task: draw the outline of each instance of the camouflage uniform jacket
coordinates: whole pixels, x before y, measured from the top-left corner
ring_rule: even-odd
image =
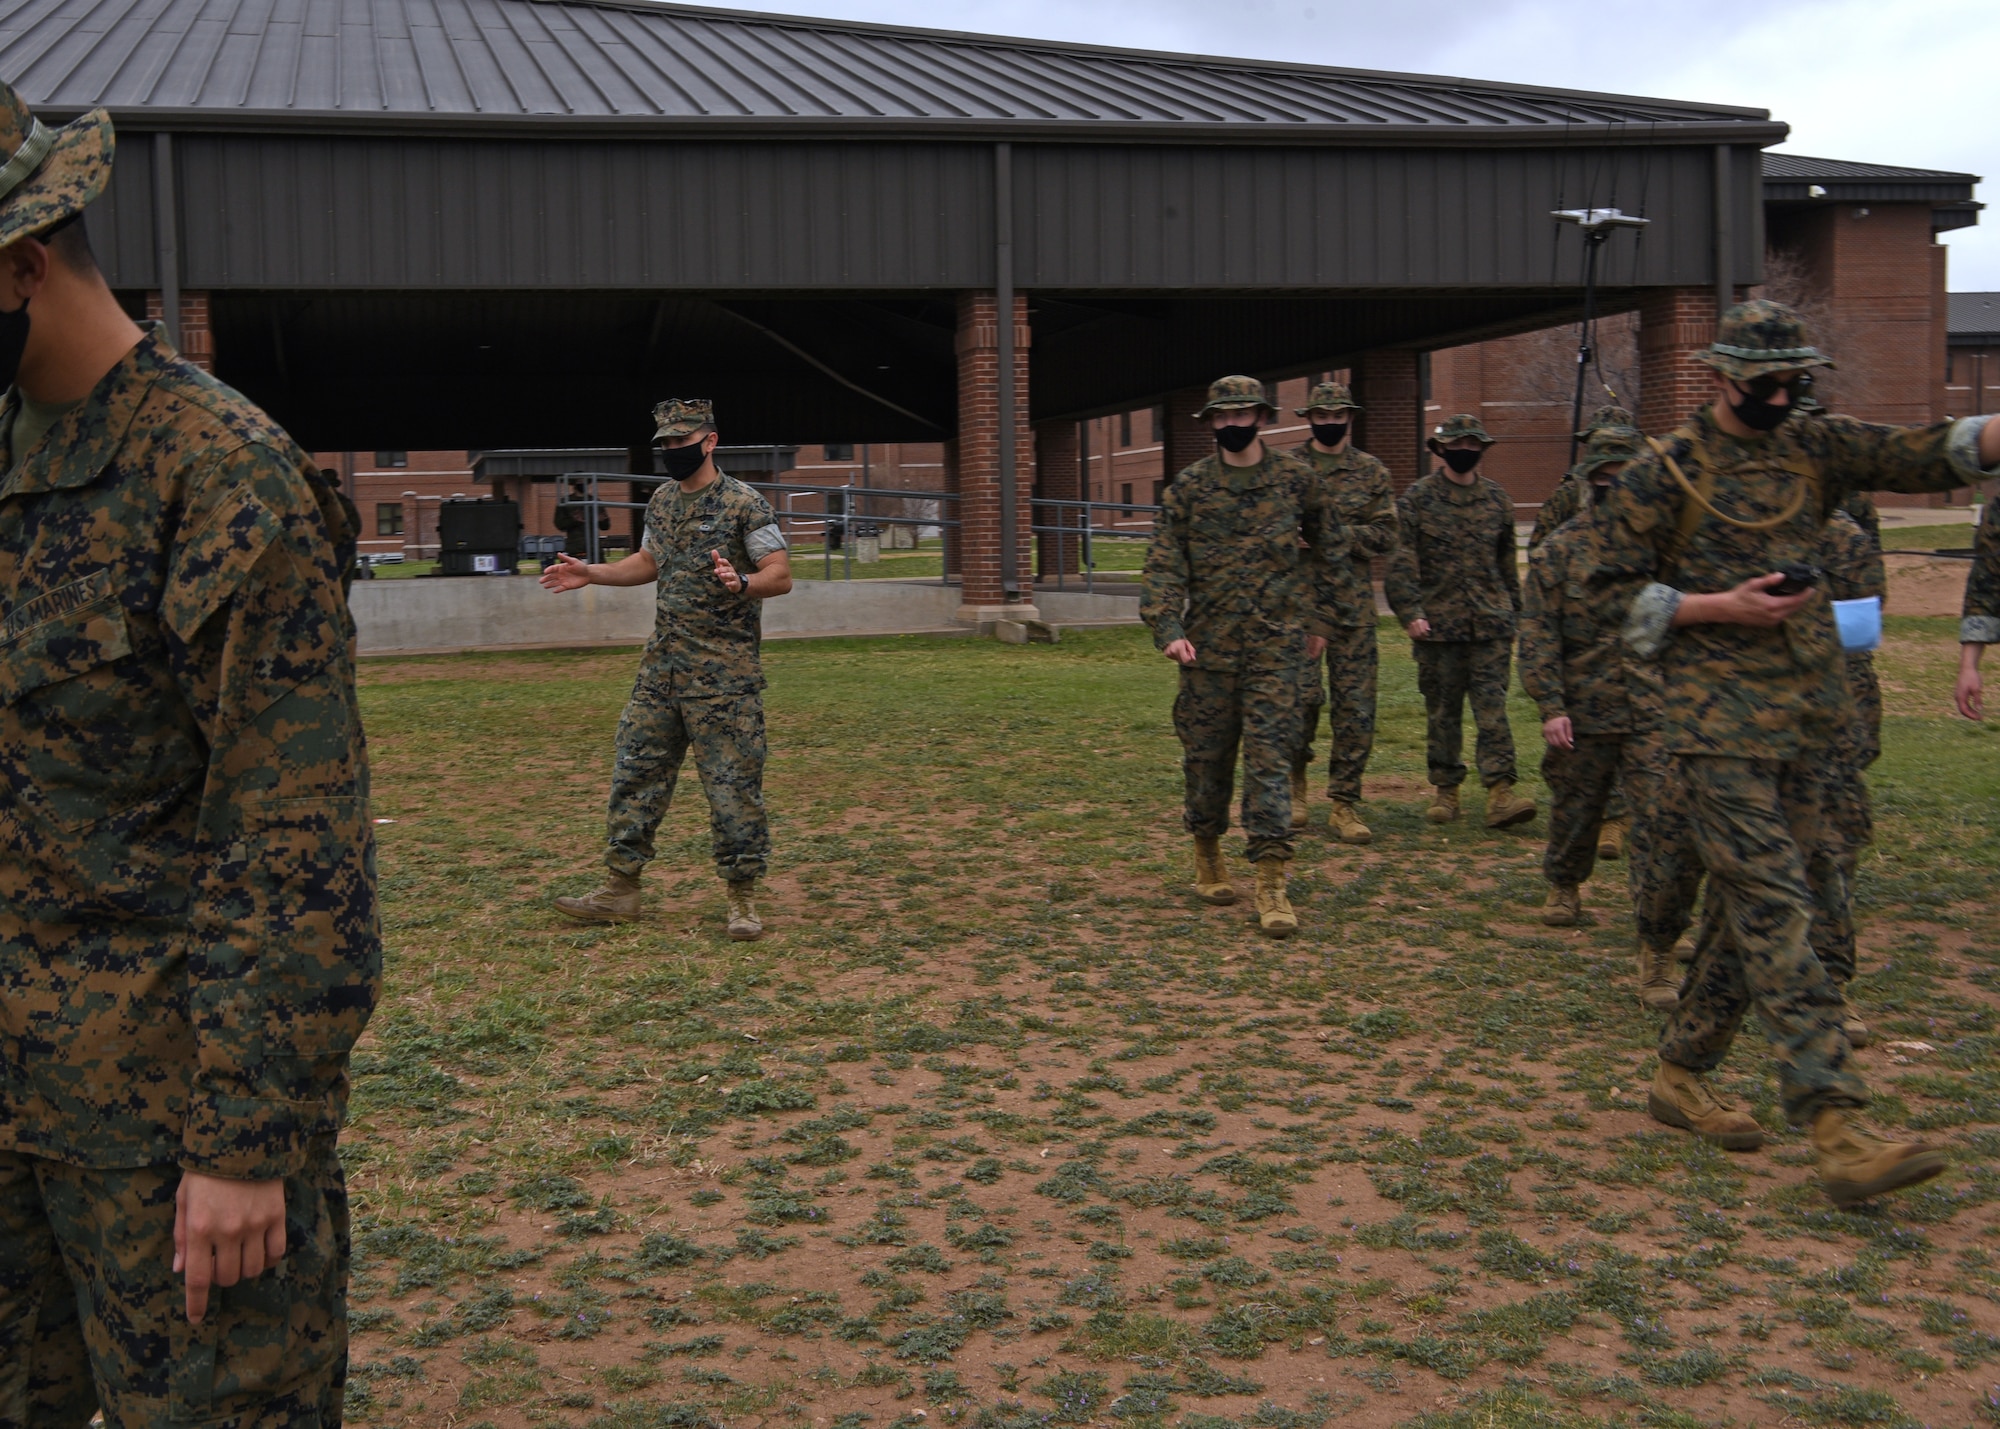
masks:
[[[1198,668],[1225,673],[1275,657],[1279,663],[1302,660],[1305,634],[1333,635],[1334,560],[1325,555],[1341,542],[1339,517],[1314,470],[1293,453],[1268,449],[1264,460],[1254,467],[1231,467],[1212,454],[1191,464],[1168,484],[1145,561],[1141,612],[1160,649],[1184,637],[1194,644]]]
[[[1565,525],[1530,554],[1519,633],[1519,666],[1522,686],[1539,708],[1543,721],[1567,715],[1578,734],[1633,734],[1658,728],[1661,701],[1659,672],[1654,662],[1640,658],[1622,639],[1623,613],[1589,588],[1589,578],[1600,562],[1601,508]]]
[[[2000,643],[2000,502],[1990,498],[1985,502],[1983,516],[1975,538],[1975,556],[1965,593],[1959,638],[1962,643],[1991,644]]]
[[[1748,531],[1705,514],[1684,542],[1681,535],[1683,505],[1691,501],[1662,460],[1651,452],[1622,472],[1599,581],[1626,613],[1626,637],[1642,655],[1659,654],[1664,682],[1666,747],[1672,753],[1789,760],[1832,740],[1846,709],[1838,647],[1828,602],[1816,599],[1775,630],[1711,623],[1672,627],[1682,591],[1724,592],[1783,563],[1812,561],[1829,514],[1848,494],[1862,487],[1912,492],[1947,490],[1977,481],[1978,418],[1920,428],[1876,425],[1841,416],[1789,421],[1771,434],[1740,441],[1723,433],[1705,408],[1663,443],[1690,483],[1712,482],[1711,504],[1738,520],[1761,521],[1795,513],[1766,531]]]
[[[1347,628],[1375,627],[1377,615],[1369,564],[1372,557],[1388,556],[1398,545],[1398,522],[1388,469],[1375,457],[1350,447],[1334,454],[1319,452],[1309,443],[1294,449],[1324,480],[1343,530],[1328,551],[1333,593],[1332,624]]]
[[[1824,530],[1813,561],[1827,572],[1826,596],[1828,600],[1886,599],[1886,575],[1881,555],[1865,526],[1844,506],[1834,511]],[[1842,651],[1844,681],[1851,709],[1834,740],[1837,753],[1866,765],[1880,754],[1881,695],[1871,650]]]
[[[380,950],[365,751],[354,685],[353,627],[342,591],[357,535],[348,507],[303,451],[246,400],[181,359],[153,330],[0,479],[0,1005],[0,1149],[106,1169],[168,1164],[235,1179],[267,1179],[304,1170],[310,1139],[336,1131],[345,1108],[347,1055],[378,997]],[[0,415],[8,432],[18,397],[10,393]]]
[[[1527,543],[1530,553],[1536,549],[1580,511],[1589,505],[1586,479],[1570,474],[1563,479],[1541,506]]]
[[[1461,486],[1439,469],[1411,486],[1398,503],[1402,539],[1389,568],[1385,592],[1399,622],[1405,625],[1418,618],[1428,619],[1432,641],[1512,640],[1521,601],[1512,500],[1501,487],[1483,476]]]
[[[739,574],[748,575],[760,560],[786,547],[771,506],[755,490],[720,472],[716,480],[696,493],[684,493],[676,482],[664,482],[649,501],[643,547],[658,565],[655,630],[644,652],[644,668],[669,697],[697,698],[762,690],[764,683],[760,660],[761,600],[726,589],[716,576],[711,552],[719,550]]]

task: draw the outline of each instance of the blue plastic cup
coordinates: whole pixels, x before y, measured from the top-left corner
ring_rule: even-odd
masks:
[[[1880,597],[1831,601],[1841,647],[1849,651],[1869,651],[1879,648],[1882,635],[1882,602]]]

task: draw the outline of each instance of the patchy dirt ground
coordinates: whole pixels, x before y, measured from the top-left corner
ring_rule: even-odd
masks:
[[[870,1429],[1116,1424],[1204,1429],[1419,1425],[1981,1424],[2000,1418],[2000,1218],[1991,1155],[2000,1145],[2000,948],[1992,736],[1947,718],[1951,621],[1894,621],[1883,663],[1892,719],[1875,785],[1882,839],[1864,869],[1864,1008],[1881,1037],[1862,1057],[1881,1119],[1951,1147],[1953,1171],[1915,1194],[1841,1214],[1816,1192],[1804,1139],[1781,1125],[1762,1039],[1746,1035],[1722,1081],[1773,1133],[1763,1153],[1730,1155],[1655,1125],[1643,1111],[1655,1022],[1637,1006],[1614,865],[1587,889],[1588,927],[1557,932],[1538,924],[1540,822],[1507,834],[1421,822],[1420,716],[1406,650],[1384,632],[1383,719],[1364,850],[1307,835],[1293,874],[1304,930],[1283,944],[1257,937],[1246,907],[1211,909],[1187,895],[1168,704],[1172,675],[1131,631],[1095,632],[1055,648],[847,641],[771,652],[772,799],[777,855],[760,944],[727,943],[694,780],[663,834],[645,922],[613,930],[565,924],[546,898],[592,884],[610,736],[631,666],[603,655],[397,662],[363,672],[379,782],[389,992],[358,1057],[349,1165],[357,1240],[351,1418],[366,1424],[691,1429],[704,1424]],[[1516,713],[1527,770],[1533,717]]]

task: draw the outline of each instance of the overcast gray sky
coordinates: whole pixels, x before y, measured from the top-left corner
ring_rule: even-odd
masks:
[[[1527,0],[956,0],[750,0],[740,8],[1138,47],[1451,75],[1763,107],[1793,127],[1786,152],[1975,173],[1993,179],[1978,195],[1995,206],[1979,226],[1947,235],[1953,290],[2000,290],[2000,10],[1995,0]]]

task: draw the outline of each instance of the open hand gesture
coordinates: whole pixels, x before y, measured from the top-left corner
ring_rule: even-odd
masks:
[[[739,574],[728,560],[723,557],[719,549],[712,549],[711,554],[717,579],[732,593],[742,593],[747,585],[747,580]]]
[[[546,568],[539,577],[539,585],[552,592],[561,592],[579,589],[591,584],[589,563],[564,553],[557,556],[557,563]]]

